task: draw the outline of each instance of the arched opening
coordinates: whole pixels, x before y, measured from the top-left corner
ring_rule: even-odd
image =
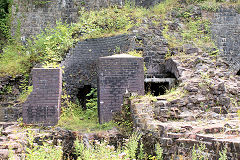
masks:
[[[79,89],[77,95],[77,100],[78,100],[80,105],[81,105],[83,110],[86,110],[87,108],[86,104],[88,99],[91,99],[91,97],[87,96],[91,91],[92,88],[91,85],[84,85],[84,87]]]

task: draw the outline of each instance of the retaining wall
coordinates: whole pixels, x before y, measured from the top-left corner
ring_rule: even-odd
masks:
[[[130,108],[133,119],[134,128],[143,132],[143,143],[147,153],[153,153],[155,149],[155,144],[159,142],[163,151],[163,158],[166,159],[172,158],[175,159],[183,158],[184,159],[191,159],[192,157],[193,148],[195,147],[195,151],[206,158],[215,160],[220,158],[219,152],[223,153],[226,148],[226,155],[228,159],[240,159],[240,155],[239,150],[240,150],[239,129],[232,129],[238,124],[236,120],[231,118],[227,121],[219,120],[212,120],[208,119],[200,121],[170,119],[178,114],[176,107],[167,106],[163,100],[154,100],[154,101],[150,98],[130,98],[131,94],[125,94],[124,104],[129,106]],[[162,117],[159,115],[160,111],[163,117],[167,117],[168,120],[158,119]],[[205,149],[199,149],[201,145]],[[188,115],[193,117],[193,114]],[[233,127],[230,130],[229,126]]]

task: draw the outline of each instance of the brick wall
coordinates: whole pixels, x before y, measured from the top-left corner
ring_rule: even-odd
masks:
[[[32,70],[33,88],[33,92],[29,95],[27,100],[23,105],[23,122],[26,123],[35,123],[45,125],[56,125],[58,121],[60,112],[60,101],[61,97],[62,81],[62,73],[60,69],[51,69],[35,68]]]
[[[118,35],[120,36],[107,37],[105,38],[91,39],[80,42],[78,42],[75,46],[75,48],[72,48],[62,64],[64,67],[63,81],[66,83],[65,86],[67,93],[73,97],[74,99],[76,95],[77,95],[80,88],[83,88],[84,85],[90,85],[93,87],[97,87],[97,74],[98,58],[101,57],[112,55],[116,53],[116,50],[120,50],[123,52],[127,51],[130,41],[130,37],[127,35]]]
[[[233,69],[237,72],[240,68],[240,51],[239,53],[240,47],[240,37],[239,39],[240,31],[240,14],[233,8],[226,8],[222,7],[217,12],[213,14],[212,28],[211,28],[213,36],[213,39],[215,39],[217,45],[221,52],[221,56],[222,56],[224,60],[226,60],[231,67]]]
[[[67,0],[50,0],[52,1],[46,0],[14,0],[12,8],[12,34],[14,35],[17,29],[18,24],[21,25],[20,31],[23,38],[38,34],[40,31],[48,26],[55,26],[57,20],[69,23],[78,21],[78,12],[80,8],[89,8],[89,9],[105,7],[113,5],[123,6],[126,0]],[[129,0],[136,4],[141,6],[148,7],[155,4],[161,0]]]
[[[99,74],[98,91],[99,119],[100,123],[106,122],[112,120],[113,113],[120,111],[123,103],[123,96],[126,91],[133,92],[143,95],[144,93],[144,77],[143,62],[143,58],[130,56],[131,55],[121,54],[122,55],[117,55],[99,58]]]

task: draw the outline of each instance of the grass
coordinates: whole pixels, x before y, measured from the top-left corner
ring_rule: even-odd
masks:
[[[59,121],[58,126],[64,128],[68,130],[85,132],[89,132],[107,130],[111,129],[114,127],[114,123],[112,122],[105,123],[101,125],[100,125],[98,121],[98,117],[94,115],[93,117],[90,113],[89,115],[89,111],[82,111],[82,110],[79,105],[78,108],[76,108],[72,110],[68,109],[63,111],[64,112],[69,112],[67,113],[62,113],[62,114]],[[95,112],[97,112],[96,110]]]
[[[50,67],[58,67],[60,62],[62,61],[65,56],[67,51],[73,46],[74,42],[90,38],[95,38],[104,37],[127,33],[134,27],[140,26],[144,19],[149,18],[156,24],[165,19],[168,12],[173,9],[181,10],[180,4],[173,0],[166,0],[151,8],[147,9],[140,7],[132,7],[128,3],[122,8],[112,7],[101,9],[97,11],[88,11],[83,8],[79,11],[79,21],[69,26],[65,24],[58,22],[55,28],[47,28],[40,34],[27,40],[27,45],[24,46],[21,42],[12,41],[8,43],[3,50],[3,54],[0,55],[0,77],[9,76],[15,77],[18,75],[23,75],[28,74],[33,66],[37,63],[41,63],[45,66]],[[210,36],[204,33],[206,31],[198,28],[203,26],[207,29],[206,21],[200,20],[195,21],[191,20],[185,24],[186,27],[181,34],[183,38],[182,40],[178,40],[175,36],[170,34],[166,24],[166,28],[163,32],[165,38],[173,45],[181,46],[183,43],[192,41],[194,44],[204,45],[209,42]],[[197,3],[203,7],[206,6],[210,6],[206,3],[214,2],[211,0],[199,1]],[[190,13],[184,11],[183,15],[189,15]],[[237,1],[235,5],[240,4]],[[20,39],[19,37],[15,37],[15,39]]]
[[[167,91],[166,94],[162,95],[159,96],[159,97],[167,100],[168,101],[173,101],[171,100],[179,99],[186,95],[187,91],[185,90],[180,89],[182,88],[174,88],[176,87],[172,88],[172,89]]]
[[[78,156],[77,160],[94,160],[99,159],[114,160],[118,160],[125,159],[123,160],[130,159],[136,159],[137,152],[138,146],[141,136],[141,135],[137,133],[133,133],[125,143],[123,143],[123,145],[116,148],[114,146],[108,145],[110,144],[106,141],[101,141],[101,142],[96,140],[94,141],[90,141],[90,147],[86,147],[82,140],[81,139],[76,141],[75,142],[75,146],[76,152]]]
[[[15,40],[12,40],[4,47],[3,52],[0,56],[0,77],[9,76],[15,77],[18,75],[24,75],[29,73],[34,64],[38,63],[42,63],[46,67],[58,67],[60,62],[62,61],[66,54],[68,50],[72,47],[74,42],[90,38],[96,38],[115,35],[120,34],[127,33],[129,29],[136,25],[140,23],[139,17],[141,17],[145,14],[144,9],[136,9],[124,7],[123,9],[119,9],[117,7],[109,8],[102,9],[98,11],[92,11],[80,10],[80,17],[79,22],[71,25],[64,24],[58,21],[55,28],[47,28],[39,34],[27,40],[27,45],[23,45],[22,43],[18,41],[19,37],[15,37]]]
[[[29,55],[25,52],[25,48],[16,44],[11,44],[13,45],[9,45],[3,49],[4,54],[0,54],[0,77],[9,76],[15,77],[18,75],[23,75],[29,72],[30,72],[29,67],[32,65],[29,63],[30,59],[30,55]]]
[[[62,104],[62,113],[59,121],[58,126],[69,130],[85,132],[90,132],[97,131],[108,130],[113,128],[115,124],[112,122],[105,123],[100,125],[98,120],[97,99],[97,90],[94,88],[92,88],[91,92],[86,96],[91,97],[86,104],[87,109],[85,110],[84,111],[77,101],[76,103],[71,102],[68,100],[68,96],[65,95],[61,98],[65,101]]]

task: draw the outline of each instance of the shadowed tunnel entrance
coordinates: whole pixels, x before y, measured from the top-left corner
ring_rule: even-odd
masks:
[[[169,83],[167,82],[160,83],[152,82],[148,82],[146,83],[145,81],[145,94],[151,93],[153,96],[157,96],[165,94],[169,87]]]
[[[79,103],[82,107],[83,110],[86,110],[87,108],[86,104],[88,99],[92,98],[88,96],[87,96],[91,91],[92,88],[91,85],[84,85],[84,87],[79,89],[77,94],[77,98],[79,102]]]
[[[153,96],[157,96],[165,94],[167,90],[169,90],[173,87],[175,86],[176,82],[176,78],[145,78],[144,82],[146,83],[144,83],[145,89],[145,94],[148,94],[149,93],[153,95]]]

